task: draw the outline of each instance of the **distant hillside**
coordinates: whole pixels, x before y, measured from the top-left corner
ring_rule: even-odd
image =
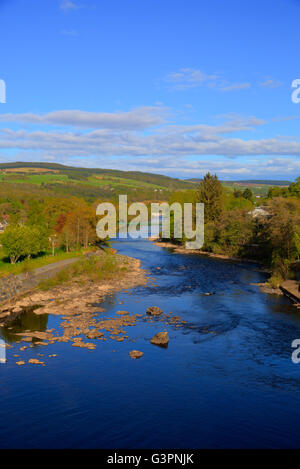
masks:
[[[32,163],[16,162],[14,163],[0,163],[0,170],[8,170],[19,169],[19,173],[27,173],[27,171],[22,171],[22,169],[28,170],[29,169],[40,169],[44,172],[47,170],[61,174],[65,174],[77,180],[85,180],[92,176],[97,175],[109,176],[124,179],[130,179],[166,188],[172,188],[176,186],[177,189],[188,189],[192,185],[188,181],[184,181],[180,179],[157,174],[147,173],[136,171],[126,171],[106,169],[96,168],[84,168],[68,166],[65,166],[61,164],[53,163]]]
[[[56,194],[62,196],[74,196],[81,197],[89,201],[100,199],[110,200],[116,199],[119,194],[127,194],[130,201],[141,200],[167,200],[172,191],[194,188],[194,184],[178,179],[156,174],[133,171],[125,171],[95,168],[81,168],[52,163],[31,163],[18,162],[14,163],[0,163],[1,193],[21,191],[33,194],[37,189],[45,194]]]
[[[173,191],[195,189],[195,185],[202,180],[196,178],[185,180],[162,175],[137,171],[126,171],[96,168],[82,168],[53,163],[16,162],[14,163],[0,163],[0,169],[1,193],[21,191],[33,194],[37,189],[45,194],[55,194],[61,196],[74,196],[81,197],[89,201],[100,199],[110,200],[116,199],[119,194],[127,194],[130,201],[145,200],[167,200]],[[266,180],[247,180],[243,181],[222,181],[223,186],[231,190],[237,188],[242,190],[249,186],[255,195],[262,196],[267,194],[270,186],[288,186],[290,181]]]

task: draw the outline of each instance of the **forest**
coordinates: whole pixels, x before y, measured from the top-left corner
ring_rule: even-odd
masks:
[[[217,176],[208,173],[198,185],[197,190],[191,191],[177,191],[170,197],[170,202],[200,202],[205,204],[205,240],[203,250],[209,253],[222,254],[241,259],[248,259],[261,262],[270,269],[271,275],[270,282],[272,286],[277,286],[284,280],[298,274],[300,251],[300,178],[286,187],[271,187],[266,196],[256,201],[250,189],[230,191],[221,184]],[[177,240],[172,241],[183,244],[185,239]]]

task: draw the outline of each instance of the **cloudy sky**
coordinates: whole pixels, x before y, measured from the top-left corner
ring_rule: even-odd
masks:
[[[292,102],[292,82],[300,77],[299,30],[300,0],[162,0],[0,0],[1,34],[0,78],[6,82],[6,103],[0,103],[0,161],[48,161],[79,166],[147,171],[185,178],[200,177],[209,170],[217,173],[221,179],[294,179],[300,175],[300,105]]]

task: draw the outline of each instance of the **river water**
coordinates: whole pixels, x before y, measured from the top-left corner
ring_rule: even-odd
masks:
[[[130,339],[121,343],[110,340],[99,342],[96,351],[72,347],[69,343],[55,343],[47,347],[39,346],[20,352],[21,343],[15,342],[13,332],[28,329],[44,330],[59,327],[60,318],[56,316],[39,316],[29,313],[7,330],[0,332],[12,346],[6,350],[7,364],[0,364],[0,448],[280,448],[300,446],[299,426],[300,418],[300,365],[293,364],[291,342],[300,337],[300,315],[286,298],[261,293],[252,283],[264,281],[265,276],[256,265],[217,260],[200,256],[175,254],[146,240],[125,240],[115,242],[114,246],[123,254],[139,258],[154,280],[149,285],[114,295],[109,295],[104,304],[106,311],[98,314],[111,316],[120,309],[143,314],[149,306],[159,306],[163,311],[177,314],[187,323],[179,327],[155,321],[151,323],[140,321],[130,329]],[[163,330],[168,330],[170,341],[167,350],[154,346],[149,341],[154,334]],[[31,365],[17,366],[16,361],[41,356],[37,353],[43,354],[46,366]],[[133,349],[144,351],[144,356],[138,360],[129,359],[128,352]],[[53,358],[46,358],[50,354],[58,355]]]

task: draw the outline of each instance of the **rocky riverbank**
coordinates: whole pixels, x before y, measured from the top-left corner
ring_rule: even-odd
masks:
[[[106,312],[102,305],[103,301],[106,297],[122,290],[125,293],[131,294],[129,289],[139,286],[149,284],[154,287],[153,278],[147,276],[145,271],[141,269],[140,261],[126,256],[117,256],[120,267],[117,275],[112,278],[96,283],[88,279],[74,279],[67,284],[44,291],[34,291],[19,299],[2,307],[0,318],[2,330],[7,341],[6,348],[13,348],[13,355],[18,366],[29,364],[34,365],[45,366],[49,358],[57,357],[57,354],[49,353],[46,348],[61,342],[69,343],[73,347],[86,349],[93,351],[104,341],[111,340],[120,343],[125,341],[136,342],[134,327],[140,322],[146,323],[150,326],[154,323],[162,323],[162,331],[156,334],[149,342],[155,346],[167,348],[169,341],[169,334],[163,327],[169,326],[177,328],[187,324],[179,316],[171,312],[165,313],[158,307],[154,306],[135,314],[125,310],[116,311],[111,318],[102,313]],[[25,327],[21,328],[15,323],[22,318],[28,313],[41,320],[40,327],[29,328]],[[60,316],[58,327],[47,329],[48,315]],[[138,350],[131,350],[128,356],[134,359],[141,358],[145,353]],[[31,353],[37,352],[37,346],[42,353],[34,353],[40,358],[32,358]],[[121,269],[126,265],[126,271]],[[119,299],[119,304],[124,304]],[[10,346],[9,342],[15,344]]]
[[[20,297],[16,299],[11,299],[0,306],[0,326],[6,324],[15,318],[25,310],[34,309],[35,314],[54,314],[58,315],[80,310],[80,311],[85,312],[93,311],[96,307],[92,305],[101,303],[106,295],[125,289],[132,288],[139,285],[143,285],[147,282],[145,271],[141,269],[139,260],[116,254],[116,258],[119,265],[119,269],[112,278],[95,282],[94,280],[74,278],[71,282],[52,288],[47,291],[40,291],[36,288]]]
[[[194,249],[187,249],[183,246],[170,242],[163,241],[159,238],[149,238],[149,242],[150,241],[155,245],[161,247],[172,249],[174,253],[183,254],[187,254],[198,255],[224,260],[239,262],[253,263],[263,265],[261,262],[254,260],[243,258],[239,258],[221,254],[212,253],[205,251]]]
[[[162,241],[160,238],[148,238],[154,245],[161,247],[172,249],[173,252],[179,254],[188,254],[199,255],[218,259],[231,261],[238,262],[242,262],[259,264],[263,266],[263,264],[258,261],[247,259],[242,259],[219,254],[211,253],[205,251],[197,250],[187,250],[184,246],[180,246],[171,242]],[[272,287],[266,282],[264,283],[258,283],[252,285],[259,287],[261,292],[269,294],[282,295],[284,294],[280,287],[276,288]],[[260,270],[267,273],[271,273],[267,270],[262,267]]]

